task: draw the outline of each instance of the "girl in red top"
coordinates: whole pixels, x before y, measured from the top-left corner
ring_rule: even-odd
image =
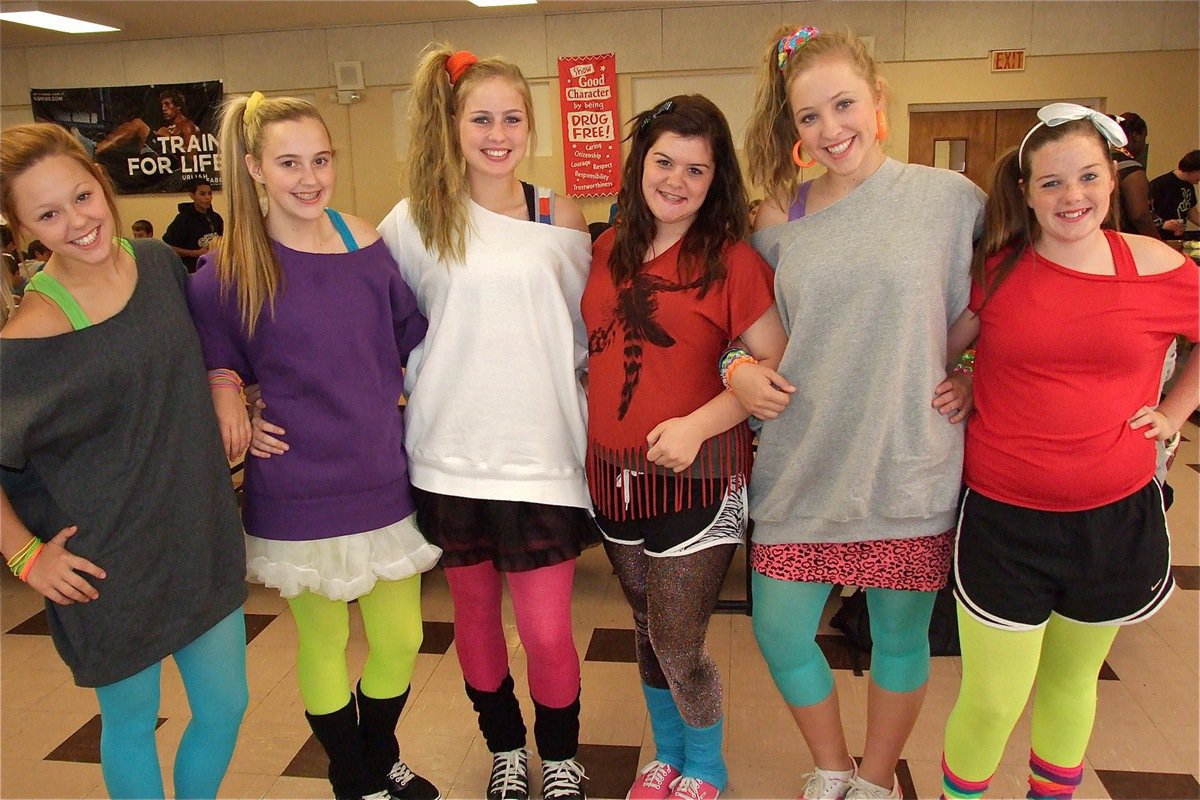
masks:
[[[975,414],[967,428],[964,476],[966,484],[955,554],[956,593],[963,659],[961,693],[947,723],[943,768],[946,797],[979,797],[985,792],[1008,738],[1035,683],[1028,797],[1070,798],[1081,780],[1083,756],[1094,720],[1097,676],[1120,625],[1145,619],[1161,607],[1173,588],[1162,490],[1155,481],[1155,440],[1169,440],[1200,402],[1200,362],[1191,358],[1167,398],[1157,403],[1164,352],[1177,334],[1200,337],[1198,271],[1190,261],[1154,239],[1112,231],[1116,179],[1107,146],[1125,144],[1123,131],[1107,117],[1079,105],[1060,103],[1045,107],[1021,147],[1000,158],[986,212],[986,231],[976,254],[970,305],[950,332],[959,349],[978,336],[974,389]]]
[[[726,783],[722,754],[721,676],[704,646],[708,622],[732,555],[747,529],[746,482],[750,468],[750,437],[746,412],[713,369],[730,340],[740,336],[750,351],[774,368],[787,342],[773,300],[772,271],[742,239],[748,230],[747,202],[728,124],[718,108],[701,95],[676,96],[637,116],[619,197],[617,224],[595,241],[591,274],[581,304],[589,339],[589,486],[609,555],[634,614],[638,662],[656,744],[656,757],[639,774],[629,798],[716,798]]]

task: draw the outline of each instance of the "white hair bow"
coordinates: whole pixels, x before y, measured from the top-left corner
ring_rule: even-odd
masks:
[[[1031,135],[1041,126],[1054,127],[1072,121],[1088,119],[1110,145],[1125,146],[1128,140],[1125,133],[1118,122],[1096,110],[1072,103],[1053,103],[1040,108],[1037,114],[1040,121],[1025,135],[1018,149],[1018,167],[1023,169],[1023,151]]]

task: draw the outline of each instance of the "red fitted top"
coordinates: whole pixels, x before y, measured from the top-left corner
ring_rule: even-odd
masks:
[[[973,284],[969,307],[981,320],[974,384],[975,413],[967,427],[964,478],[969,487],[1002,502],[1041,510],[1072,511],[1098,507],[1128,496],[1152,479],[1155,467],[1155,442],[1127,425],[1130,417],[1142,406],[1156,406],[1165,351],[1176,334],[1200,339],[1200,270],[1186,257],[1177,269],[1157,275],[1139,276],[1127,243],[1117,232],[1105,231],[1116,268],[1116,275],[1087,275],[1056,264],[1027,249],[1010,275],[985,304],[983,288]],[[991,270],[1002,257],[997,255],[987,263]]]

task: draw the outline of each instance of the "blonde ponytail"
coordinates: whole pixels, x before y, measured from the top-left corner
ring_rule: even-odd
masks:
[[[267,232],[259,186],[249,172],[245,155],[261,160],[265,130],[275,122],[313,118],[324,127],[324,122],[316,108],[306,101],[289,97],[265,98],[257,92],[249,98],[237,98],[226,103],[220,128],[223,186],[229,193],[230,219],[217,256],[217,271],[223,295],[233,288],[236,293],[238,307],[247,336],[252,337],[264,305],[269,305],[273,314],[275,298],[284,282],[283,272]]]
[[[446,42],[428,46],[419,64],[410,94],[409,120],[410,138],[407,165],[410,213],[426,249],[445,261],[462,261],[465,256],[468,215],[469,187],[456,122],[465,98],[482,82],[494,78],[507,79],[523,98],[532,142],[535,129],[531,91],[518,66],[498,58],[478,59],[461,70],[456,81],[452,85],[446,63],[455,52]]]

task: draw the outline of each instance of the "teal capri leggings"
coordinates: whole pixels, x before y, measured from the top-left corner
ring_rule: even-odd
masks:
[[[815,705],[830,696],[834,685],[832,672],[815,639],[822,612],[833,586],[829,584],[780,580],[752,572],[753,626],[756,639],[778,689],[789,705],[800,707]],[[871,657],[871,679],[883,689],[894,692],[911,692],[924,685],[929,675],[929,653],[928,630],[936,593],[870,588],[866,590],[873,646]]]

